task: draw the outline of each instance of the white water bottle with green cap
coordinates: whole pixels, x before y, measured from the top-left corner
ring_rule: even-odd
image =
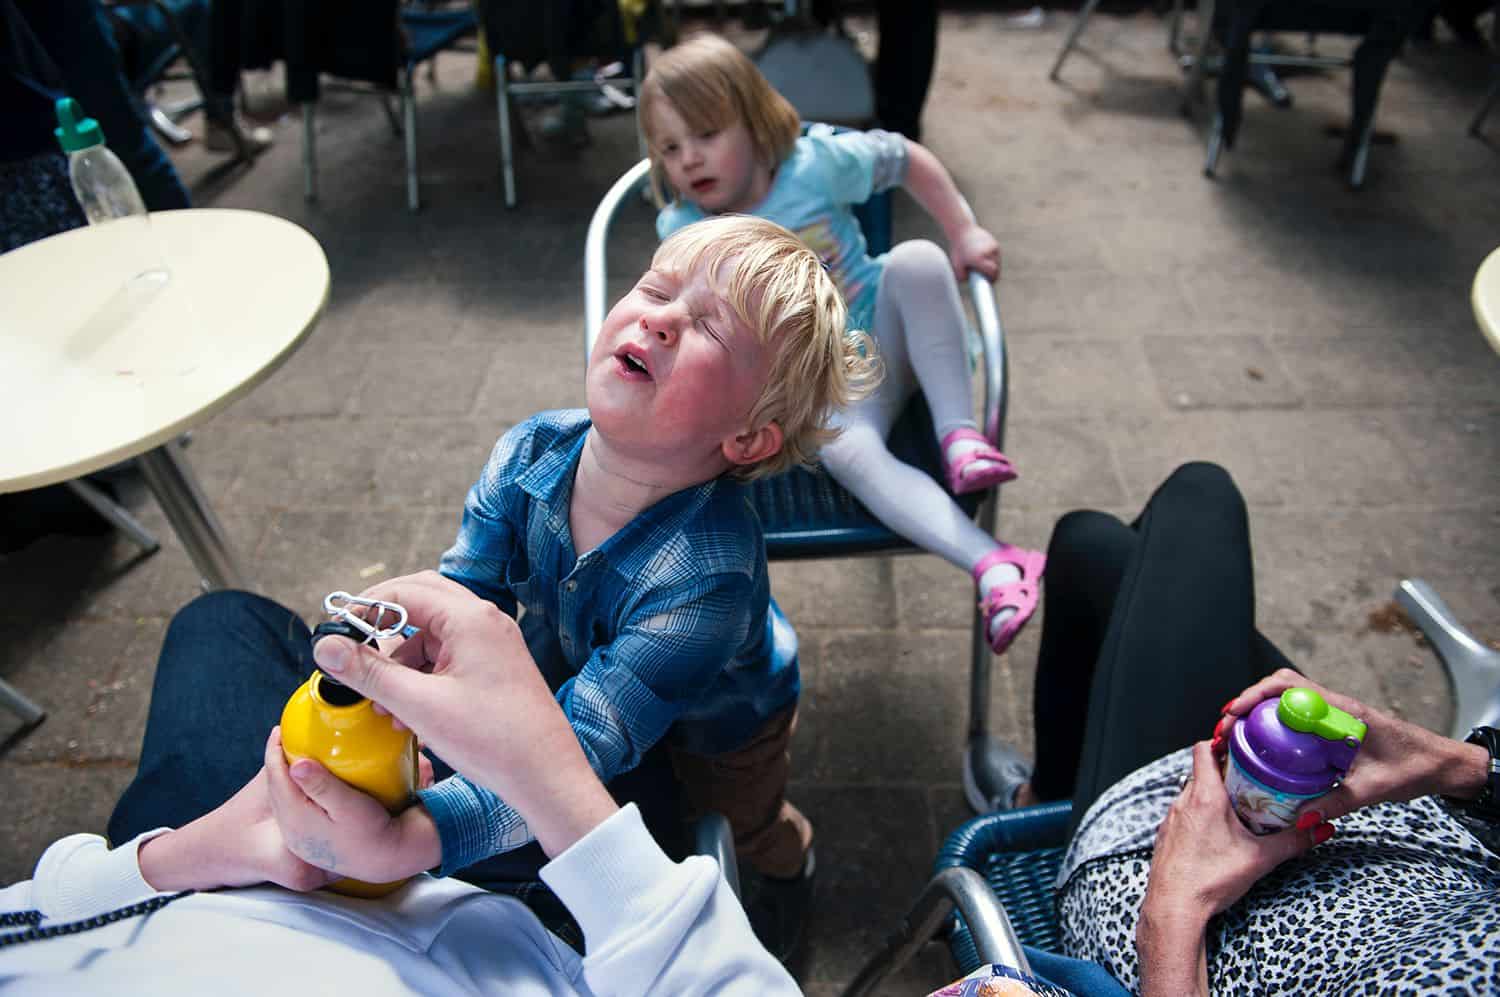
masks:
[[[58,126],[54,132],[63,150],[69,157],[69,174],[74,193],[90,224],[97,225],[125,220],[134,228],[132,242],[139,245],[139,270],[133,275],[133,280],[165,281],[169,274],[150,228],[149,215],[134,181],[121,161],[104,143],[104,135],[97,121],[84,115],[80,106],[71,98],[61,98],[55,104]]]

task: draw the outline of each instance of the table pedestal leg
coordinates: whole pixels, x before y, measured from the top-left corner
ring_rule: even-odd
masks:
[[[10,736],[18,737],[42,722],[46,715],[44,710],[3,680],[0,680],[0,706],[17,715],[22,720],[22,727]]]
[[[136,543],[147,553],[155,553],[159,548],[159,543],[154,536],[139,523],[126,509],[85,479],[67,481],[68,488],[90,505],[93,509]]]
[[[217,519],[207,502],[176,441],[172,440],[139,456],[137,460],[148,484],[199,570],[205,589],[248,588],[248,582],[229,546]]]

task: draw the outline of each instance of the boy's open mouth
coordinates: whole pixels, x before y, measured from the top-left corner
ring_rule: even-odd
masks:
[[[620,369],[625,375],[635,378],[641,378],[650,379],[651,375],[643,357],[627,348],[616,354],[616,359]]]
[[[715,178],[703,178],[692,181],[691,186],[693,191],[697,193],[702,193],[713,187],[716,182]]]

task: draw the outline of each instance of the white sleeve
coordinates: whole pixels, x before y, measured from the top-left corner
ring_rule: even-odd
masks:
[[[679,864],[668,859],[646,829],[634,804],[622,809],[540,870],[542,877],[569,909],[583,929],[588,954],[582,966],[590,990],[600,997],[653,994],[801,994],[795,982],[780,963],[756,940],[742,907],[711,858],[696,855]]]
[[[32,881],[32,903],[48,921],[74,920],[126,906],[155,896],[159,893],[146,882],[140,871],[136,855],[141,844],[169,830],[162,828],[144,833],[117,848],[110,849],[105,839],[95,834],[73,834],[50,845],[38,862]]]

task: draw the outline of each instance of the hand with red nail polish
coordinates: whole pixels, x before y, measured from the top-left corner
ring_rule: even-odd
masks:
[[[1194,745],[1192,778],[1187,781],[1158,828],[1146,893],[1137,924],[1136,940],[1141,962],[1141,993],[1192,993],[1191,980],[1197,977],[1183,961],[1202,955],[1203,935],[1209,919],[1235,903],[1260,879],[1281,864],[1331,837],[1333,830],[1317,809],[1302,814],[1296,830],[1256,837],[1236,816],[1208,741]]]

